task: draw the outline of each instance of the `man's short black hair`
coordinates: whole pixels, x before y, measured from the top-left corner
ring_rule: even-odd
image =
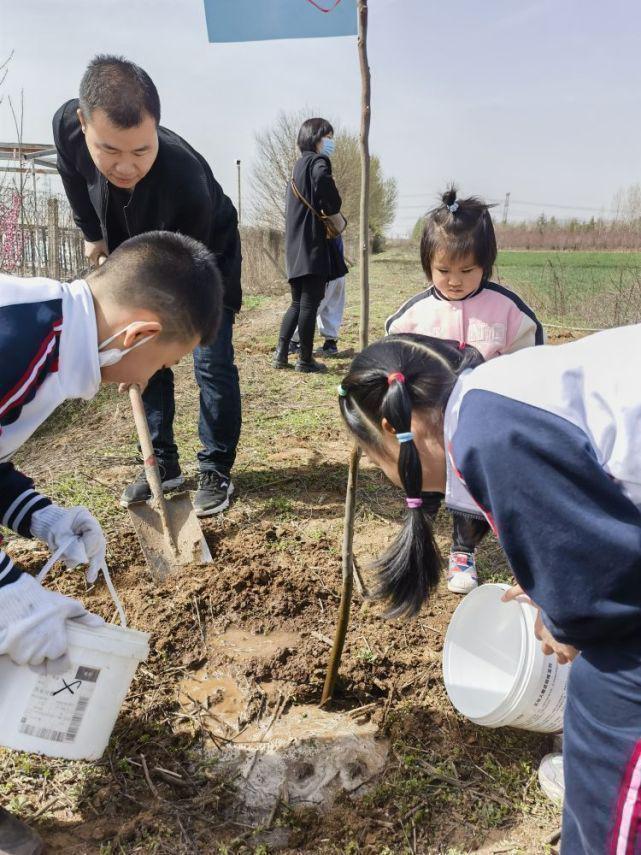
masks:
[[[157,125],[160,121],[160,100],[156,87],[147,73],[140,67],[122,57],[101,54],[96,56],[89,64],[81,80],[79,97],[81,110],[88,120],[95,109],[103,109],[110,121],[119,128],[126,129],[140,125],[146,113],[153,117]]]
[[[202,344],[210,343],[217,333],[222,313],[223,286],[214,256],[201,242],[179,233],[163,231],[152,231],[131,238],[124,242],[108,257],[107,261],[88,275],[87,280],[91,286],[120,305],[143,310],[153,310],[159,317],[163,327],[161,335],[164,339],[189,341],[197,336]]]
[[[298,134],[297,145],[301,152],[309,151],[316,152],[316,148],[319,142],[324,138],[335,132],[330,122],[322,118],[311,118],[303,122]]]

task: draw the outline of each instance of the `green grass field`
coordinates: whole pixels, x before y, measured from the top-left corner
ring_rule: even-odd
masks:
[[[541,320],[554,324],[584,327],[609,327],[641,320],[641,252],[573,252],[503,251],[499,253],[494,279],[515,290],[534,308]],[[425,278],[421,268],[417,247],[406,246],[392,249],[371,259],[372,322],[371,333],[375,338],[386,317],[405,300],[425,287]],[[351,302],[358,301],[357,271],[353,271],[349,279]]]

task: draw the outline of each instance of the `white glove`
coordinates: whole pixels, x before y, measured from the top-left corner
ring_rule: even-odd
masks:
[[[28,574],[23,573],[16,582],[0,587],[0,654],[8,654],[17,665],[39,665],[46,659],[57,659],[65,654],[68,646],[66,624],[66,619],[75,619],[84,626],[97,627],[105,623],[99,616],[87,612],[80,602],[44,588]]]
[[[31,520],[31,532],[33,536],[45,541],[53,552],[71,538],[75,538],[61,557],[69,570],[81,564],[88,564],[86,575],[87,582],[92,583],[96,581],[99,571],[106,566],[106,542],[99,523],[87,509],[83,507],[64,509],[56,505],[49,505],[33,514]]]

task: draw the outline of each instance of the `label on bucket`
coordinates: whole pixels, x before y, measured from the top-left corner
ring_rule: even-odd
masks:
[[[71,743],[75,740],[96,685],[100,669],[74,665],[70,670],[58,675],[42,675],[38,678],[21,718],[18,731],[27,735],[55,742]]]
[[[550,656],[546,658],[544,671],[540,675],[540,685],[537,695],[531,704],[531,708],[509,722],[512,726],[544,732],[551,732],[562,729],[563,723],[563,717],[566,700],[567,682],[567,666],[558,665],[554,657]]]

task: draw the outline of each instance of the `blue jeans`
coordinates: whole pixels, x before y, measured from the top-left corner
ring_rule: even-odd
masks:
[[[225,307],[218,335],[212,344],[194,349],[194,372],[200,391],[199,437],[203,447],[197,454],[200,472],[213,471],[228,476],[234,463],[241,429],[241,402],[238,370],[234,363],[233,334],[234,312]],[[171,368],[162,369],[153,376],[143,394],[143,398],[153,444],[159,462],[166,464],[176,464],[178,460],[178,449],[174,441],[173,424],[175,412],[174,389],[174,376]]]
[[[640,809],[641,805],[641,640],[635,636],[608,641],[584,651],[573,663],[569,678],[564,726],[563,755],[565,775],[565,795],[561,847],[561,855],[608,855],[616,852],[641,853]]]

